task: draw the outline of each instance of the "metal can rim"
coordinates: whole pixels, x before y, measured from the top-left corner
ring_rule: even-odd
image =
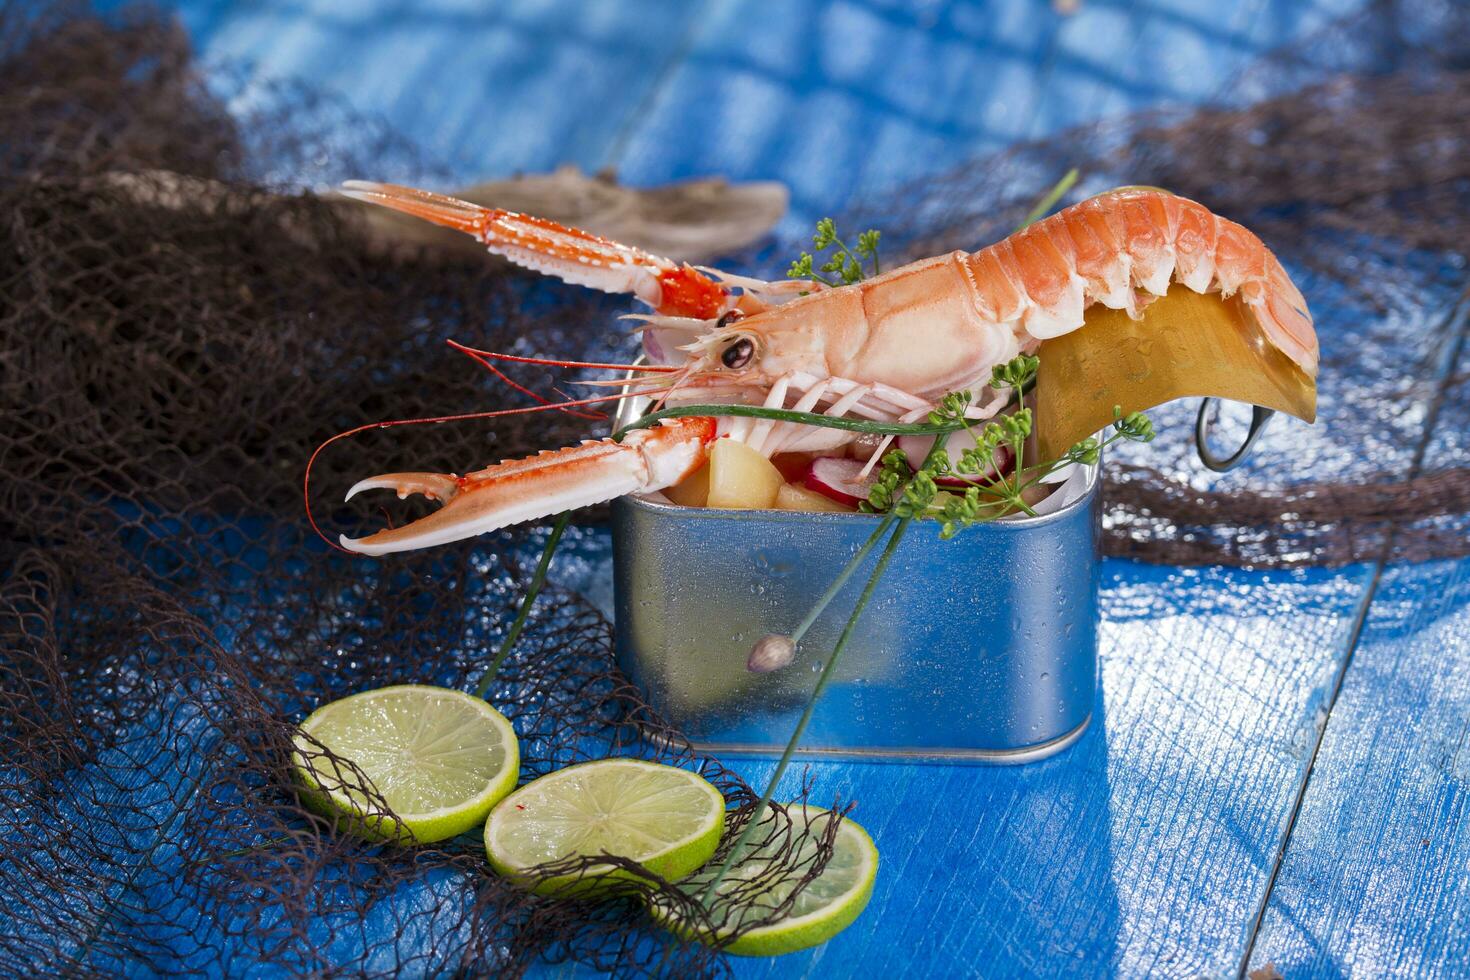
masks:
[[[879,519],[878,515],[859,513],[790,511],[770,509],[740,509],[689,507],[659,501],[647,496],[630,495],[620,499],[630,505],[655,512],[665,512],[694,520],[752,520],[757,519],[782,523],[831,523],[854,522],[872,523]],[[1034,529],[1064,520],[1078,510],[1087,507],[1098,491],[1100,483],[1100,466],[1096,464],[1085,465],[1086,483],[1083,491],[1072,501],[1055,511],[1034,517],[1026,516],[1003,518],[986,523],[975,530],[989,530],[999,533],[1017,532]]]

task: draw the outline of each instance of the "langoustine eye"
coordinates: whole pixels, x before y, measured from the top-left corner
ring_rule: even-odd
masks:
[[[754,353],[754,344],[751,339],[742,337],[724,350],[721,355],[721,361],[726,368],[737,369],[744,367],[750,362]]]

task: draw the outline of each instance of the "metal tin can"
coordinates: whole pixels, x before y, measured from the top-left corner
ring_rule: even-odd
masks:
[[[1087,468],[1083,492],[1052,514],[980,525],[944,542],[934,521],[915,522],[900,545],[811,721],[799,754],[813,757],[1013,763],[1045,758],[1077,740],[1090,720],[1097,682],[1097,653],[1100,493],[1096,467]],[[620,665],[665,720],[681,728],[701,750],[720,753],[779,753],[789,738],[820,671],[853,607],[866,575],[855,575],[802,641],[792,665],[766,675],[745,669],[751,645],[766,633],[790,633],[875,527],[873,515],[686,508],[625,496],[613,508],[616,640]]]

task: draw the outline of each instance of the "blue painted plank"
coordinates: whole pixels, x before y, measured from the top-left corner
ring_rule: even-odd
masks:
[[[424,10],[384,6],[348,16],[281,4],[237,10],[220,6],[190,20],[209,53],[257,56],[268,74],[308,76],[343,91],[354,104],[381,113],[468,177],[571,160],[591,168],[611,156],[638,182],[713,172],[788,179],[797,188],[797,224],[895,182],[912,179],[1013,140],[1163,100],[1195,101],[1214,91],[1252,54],[1320,23],[1322,7],[1252,0],[1221,17],[1206,2],[1124,6],[1092,1],[1070,20],[1017,4],[808,3],[776,9],[732,2],[678,21],[612,13],[588,26],[583,11],[553,5],[481,17],[436,4]],[[829,947],[770,963],[743,964],[748,975],[837,974],[871,970],[937,975],[1022,972],[1050,974],[1228,972],[1238,960],[1297,786],[1366,576],[1363,570],[1275,577],[1222,572],[1181,573],[1111,562],[1101,724],[1082,744],[1055,762],[1022,770],[823,765],[815,770],[823,793],[839,787],[862,801],[861,815],[885,850],[885,875],[869,915]],[[1160,71],[1145,57],[1161,49],[1192,72]],[[685,33],[696,34],[692,58],[680,60]],[[563,95],[595,90],[596,102]]]
[[[1252,953],[1252,965],[1274,964],[1291,978],[1346,976],[1459,977],[1470,971],[1470,823],[1470,559],[1386,568],[1368,611],[1352,662],[1321,738],[1321,745]],[[1445,337],[1446,364],[1438,374],[1443,390],[1425,453],[1425,471],[1470,465],[1470,383],[1466,309]],[[1426,521],[1447,535],[1470,536],[1470,522],[1462,517]]]
[[[815,764],[811,771],[820,800],[837,793],[859,801],[855,817],[873,833],[883,862],[870,908],[853,927],[822,948],[769,961],[740,962],[737,976],[1190,976],[1228,974],[1241,957],[1247,924],[1264,892],[1273,854],[1269,843],[1285,830],[1286,800],[1307,764],[1306,750],[1323,691],[1362,593],[1364,569],[1268,574],[1216,569],[1181,571],[1110,560],[1105,572],[1101,694],[1093,727],[1076,746],[1048,762],[1015,768]],[[736,766],[757,785],[768,776],[769,763]],[[794,794],[800,774],[789,776],[785,792]]]
[[[910,5],[880,0],[805,0],[776,6],[741,0],[724,0],[713,5],[689,51],[613,161],[630,182],[655,183],[701,173],[722,172],[736,179],[783,179],[793,189],[792,231],[888,187],[926,177],[1021,139],[1038,138],[1099,117],[1166,103],[1193,104],[1217,94],[1253,58],[1363,4],[1357,0],[1327,0],[1317,3],[1251,0],[1229,6],[1201,0],[1133,4],[1090,0],[1069,16],[1044,5],[981,0]]]
[[[158,918],[138,912],[133,884],[171,850],[184,815],[199,788],[207,743],[214,738],[196,706],[160,691],[157,709],[129,724],[120,740],[83,766],[64,773],[52,793],[37,793],[20,781],[26,791],[9,794],[0,823],[0,837],[14,852],[4,877],[7,902],[24,913],[9,918],[3,933],[8,951],[33,950],[31,964],[38,974],[62,974],[74,963],[93,963],[108,971],[122,970],[115,948],[119,936],[132,938],[158,924]],[[36,826],[58,831],[44,850],[33,847]]]
[[[1395,567],[1386,573],[1334,711],[1252,955],[1253,969],[1271,963],[1290,979],[1323,977],[1464,977],[1470,967],[1470,783],[1470,560]]]
[[[322,0],[275,0],[241,5],[180,2],[174,3],[206,63],[248,65],[251,77],[266,80],[304,80],[312,89],[341,97],[350,108],[370,118],[380,118],[422,150],[431,166],[464,181],[503,176],[519,171],[546,171],[568,162],[593,172],[606,162],[616,140],[683,53],[683,36],[701,20],[703,3],[668,1],[587,4],[556,0],[491,5],[443,0],[410,3],[387,0],[345,4]],[[406,175],[374,174],[387,180]]]
[[[824,765],[813,767],[818,793],[855,797],[885,856],[886,875],[865,918],[826,948],[765,963],[741,963],[741,976],[842,975],[863,967],[926,977],[978,972],[999,975],[1214,975],[1231,973],[1244,957],[1262,903],[1373,572],[1371,568],[1280,575],[1159,569],[1113,561],[1103,603],[1102,737],[1095,732],[1059,760],[1022,770]],[[1274,427],[1247,469],[1226,479],[1190,470],[1203,484],[1248,484],[1272,473],[1362,474],[1409,466],[1435,386],[1405,388],[1401,374],[1373,369],[1403,355],[1416,365],[1411,377],[1439,378],[1449,369],[1442,309],[1454,299],[1451,278],[1388,316],[1372,320],[1320,280],[1304,275],[1328,350],[1351,344],[1364,370],[1328,373],[1322,380],[1323,425]],[[1159,412],[1161,439],[1144,454],[1182,460],[1194,406],[1177,404]],[[1367,403],[1386,405],[1382,431],[1363,441],[1359,429],[1333,423]],[[770,770],[767,763],[736,766],[759,786]]]
[[[811,777],[817,800],[856,799],[855,818],[873,834],[883,861],[871,906],[852,927],[822,947],[770,960],[734,960],[735,975],[745,978],[852,976],[1221,976],[1231,974],[1243,956],[1251,921],[1266,892],[1277,842],[1285,833],[1292,798],[1308,766],[1318,725],[1371,568],[1264,573],[1224,569],[1175,570],[1118,560],[1105,563],[1101,687],[1092,728],[1074,747],[1046,762],[1015,768],[817,763],[788,775],[780,796],[794,796],[804,775]],[[754,785],[763,785],[774,765],[766,760],[727,760]],[[593,975],[567,965],[543,973],[563,978]]]
[[[1104,686],[1110,743],[1089,783],[1058,762],[1037,768],[1028,796],[1004,773],[818,766],[819,786],[849,783],[867,815],[879,803],[879,848],[896,847],[901,883],[881,887],[867,918],[823,950],[741,968],[742,976],[847,975],[858,971],[909,975],[1034,974],[1214,975],[1234,973],[1244,955],[1335,683],[1371,571],[1362,568],[1343,579],[1344,613],[1337,633],[1315,648],[1283,649],[1270,629],[1240,629],[1230,664],[1239,668],[1259,657],[1296,657],[1295,668],[1250,707],[1236,701],[1250,686],[1238,678],[1168,677],[1168,666],[1141,681],[1111,670],[1105,653]],[[646,157],[636,136],[621,170],[639,180],[679,176],[679,162],[667,156],[675,132],[690,130],[685,97],[715,119],[703,125],[713,144],[694,144],[691,172],[727,158],[741,177],[788,171],[804,221],[879,186],[864,152],[910,177],[988,148],[991,135],[913,114],[893,93],[865,91],[869,78],[813,43],[785,63],[763,63],[757,42],[742,46],[723,30],[719,42],[696,50],[652,115]],[[1297,9],[1256,1],[1225,12],[1237,58],[1221,58],[1209,18],[1143,18],[1134,47],[1146,68],[1088,59],[1088,41],[1122,37],[1138,26],[1108,9],[1095,34],[1063,24],[1054,43],[1042,33],[1027,39],[1038,56],[1009,67],[1003,54],[986,59],[996,90],[1012,83],[1022,94],[1055,83],[1056,98],[974,100],[969,110],[1031,119],[1034,136],[1089,117],[1064,102],[1081,92],[1092,113],[1123,111],[1164,100],[1196,101],[1217,91],[1255,53],[1322,25],[1322,13],[1293,21]],[[1380,440],[1368,450],[1333,433],[1333,415],[1362,409],[1362,384],[1388,395],[1400,379],[1356,373],[1352,380],[1324,378],[1323,427],[1277,429],[1243,482],[1269,471],[1343,475],[1378,471],[1388,457],[1405,464],[1422,430],[1424,398],[1400,415],[1386,412]],[[1407,335],[1421,365],[1434,367],[1437,339],[1431,326],[1453,294],[1425,296],[1417,313],[1369,321],[1303,282],[1324,320],[1324,347],[1351,342],[1392,353]],[[935,812],[969,806],[1007,828],[1017,810],[1041,817],[1021,822],[1015,839],[950,829]],[[942,111],[953,104],[949,54],[915,44],[919,85],[928,80]],[[1168,710],[1115,715],[1111,708],[1117,685],[1154,682]],[[1239,709],[1250,721],[1189,743],[1188,711],[1208,712]],[[1162,665],[1202,656],[1199,638],[1165,635],[1154,654]],[[1289,754],[1267,759],[1240,750],[1256,725]],[[719,120],[740,115],[755,96],[759,122],[728,142]],[[883,50],[880,70],[903,76],[910,53],[901,36]],[[1276,628],[1306,614],[1298,596],[1273,610]],[[1108,825],[1092,837],[1054,815],[1058,802],[1075,821]],[[1188,408],[1164,412],[1178,437]],[[851,4],[809,5],[810,18]],[[1141,777],[1129,765],[1140,755],[1151,763]],[[873,47],[859,42],[848,55],[859,60]]]

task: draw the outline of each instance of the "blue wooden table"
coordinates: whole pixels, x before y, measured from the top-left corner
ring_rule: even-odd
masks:
[[[1470,972],[1470,561],[1284,572],[1165,568],[1114,560],[1105,567],[1101,686],[1093,729],[1075,747],[1050,761],[1020,768],[821,764],[811,767],[819,792],[854,798],[883,855],[872,906],[855,925],[824,947],[778,959],[736,962],[739,976],[1232,976],[1273,964],[1287,977],[1463,976]],[[768,5],[751,0],[482,4],[442,0],[361,2],[178,0],[179,14],[205,56],[224,62],[245,59],[260,78],[300,78],[389,123],[462,178],[476,179],[575,163],[590,171],[609,166],[634,185],[709,174],[787,181],[794,193],[788,233],[881,189],[1076,123],[1151,106],[1228,99],[1230,78],[1265,50],[1302,38],[1363,0],[1112,0],[1086,0],[1069,16],[1035,0],[808,0]],[[1448,307],[1425,310],[1430,377],[1408,441],[1382,464],[1407,466],[1424,446],[1464,462],[1469,392],[1438,398],[1464,367],[1463,321]],[[606,597],[606,541],[595,530],[581,540],[586,560],[565,571],[590,593]],[[770,762],[737,765],[756,786],[768,778]]]

